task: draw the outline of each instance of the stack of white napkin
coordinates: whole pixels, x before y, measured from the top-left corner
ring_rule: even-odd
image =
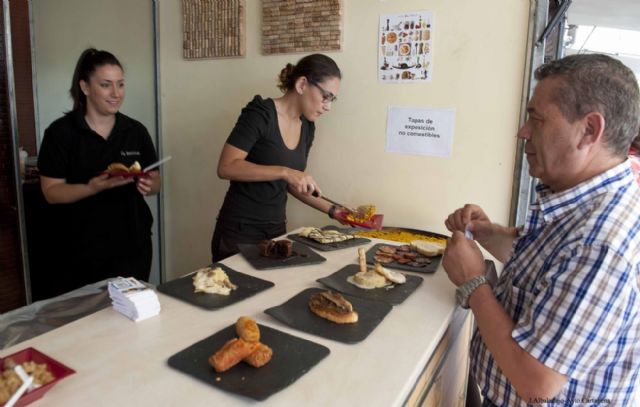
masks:
[[[157,295],[154,290],[146,286],[136,279],[132,277],[125,278],[119,277],[110,281],[108,285],[108,289],[114,309],[134,321],[140,321],[156,315],[160,312],[161,308]]]

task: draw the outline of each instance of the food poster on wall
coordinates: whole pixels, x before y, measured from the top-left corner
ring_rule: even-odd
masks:
[[[452,149],[455,118],[455,109],[449,108],[441,109],[389,106],[387,121],[387,136],[385,152],[416,154],[443,157],[450,157]]]
[[[379,81],[385,83],[400,83],[409,82],[418,83],[431,81],[432,34],[433,28],[431,12],[415,12],[403,14],[384,15],[380,16],[380,32],[378,38],[379,51],[378,72]]]

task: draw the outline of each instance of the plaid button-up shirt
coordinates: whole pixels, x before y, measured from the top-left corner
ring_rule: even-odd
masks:
[[[569,405],[631,405],[640,365],[640,197],[640,190],[633,178],[628,161],[568,190],[553,194],[544,184],[537,187],[538,200],[530,208],[526,223],[494,290],[496,297],[515,323],[512,337],[522,348],[548,367],[568,377],[568,383],[554,399],[528,400],[530,404]],[[471,367],[485,397],[501,407],[527,405],[527,401],[519,397],[509,381],[502,373],[476,329],[471,346]]]

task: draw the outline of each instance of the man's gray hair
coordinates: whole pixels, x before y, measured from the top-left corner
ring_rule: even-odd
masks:
[[[605,55],[597,54],[578,54],[550,62],[537,68],[535,72],[535,78],[540,81],[546,78],[557,77],[562,80],[562,85],[556,89],[553,99],[567,120],[573,122],[590,112],[599,112],[605,117],[604,141],[611,151],[618,156],[626,156],[632,141],[639,134],[640,122],[640,92],[637,80],[633,72],[620,61]]]

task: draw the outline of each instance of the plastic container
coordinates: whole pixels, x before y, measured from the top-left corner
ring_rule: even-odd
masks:
[[[45,363],[55,378],[53,381],[25,393],[16,402],[15,407],[24,406],[34,401],[39,399],[52,387],[61,379],[74,373],[75,371],[52,358],[31,347],[29,347],[13,354],[7,356],[0,359],[0,366],[4,366],[4,360],[10,358],[17,364],[21,364],[28,361],[33,361],[40,364]],[[5,406],[3,403],[0,407]]]
[[[26,162],[28,155],[27,151],[25,151],[21,146],[19,149],[19,164],[21,180],[25,178],[26,166]]]

